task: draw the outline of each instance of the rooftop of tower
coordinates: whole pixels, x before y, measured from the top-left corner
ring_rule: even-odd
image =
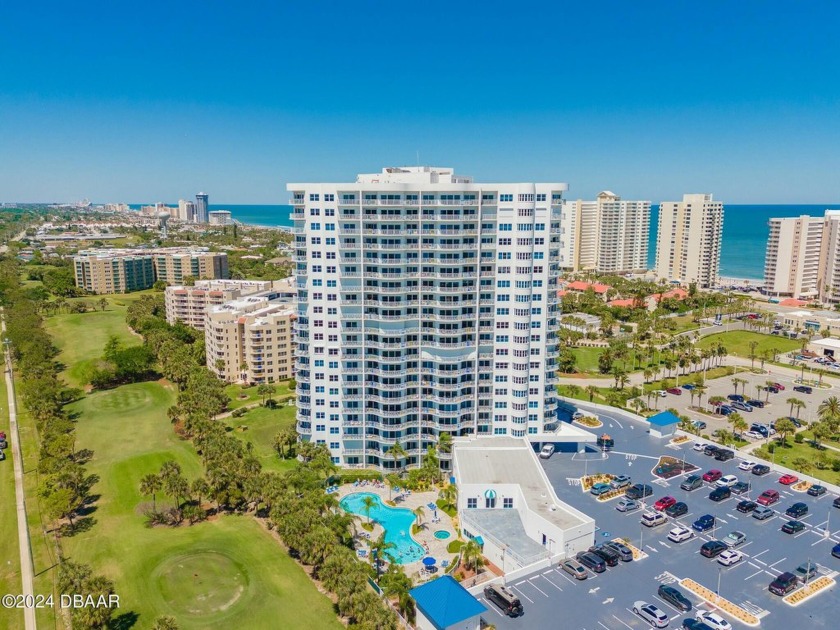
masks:
[[[384,167],[381,173],[365,174],[357,175],[357,183],[438,183],[465,184],[473,183],[473,177],[456,175],[453,168],[449,167],[417,166],[409,166],[405,167]]]

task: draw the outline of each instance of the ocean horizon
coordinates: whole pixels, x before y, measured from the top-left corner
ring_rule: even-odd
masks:
[[[840,209],[840,203],[827,204],[724,205],[724,224],[720,271],[722,277],[744,280],[763,280],[766,245],[769,233],[768,222],[771,218],[795,217],[803,215],[820,216],[828,209]],[[293,206],[283,205],[210,204],[209,210],[229,210],[232,214],[232,218],[244,224],[268,227],[292,227],[291,212]],[[648,258],[648,268],[654,267],[659,205],[652,205]],[[139,209],[142,204],[131,204],[132,208]]]

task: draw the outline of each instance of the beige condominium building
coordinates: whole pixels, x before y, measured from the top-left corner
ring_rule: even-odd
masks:
[[[724,204],[713,200],[712,194],[685,194],[681,202],[661,202],[659,213],[655,272],[657,277],[684,284],[695,283],[701,288],[713,287],[718,283],[724,212]]]
[[[573,271],[590,269],[605,273],[622,273],[647,270],[648,240],[650,228],[650,201],[627,201],[610,191],[602,191],[594,201],[565,201],[561,221],[561,244],[562,266]]]
[[[281,381],[294,377],[294,356],[295,352],[294,323],[297,318],[295,303],[287,298],[264,294],[244,297],[208,309],[205,324],[205,343],[207,367],[225,381],[257,384]]]
[[[158,279],[170,283],[182,283],[185,278],[191,276],[197,279],[214,279],[227,278],[229,274],[227,256],[225,252],[211,252],[204,248],[161,248],[157,249],[101,249],[80,251],[74,258],[75,285],[92,293],[100,294],[123,293],[150,288]]]
[[[193,286],[177,285],[167,287],[165,293],[165,310],[168,323],[173,324],[180,322],[197,329],[203,330],[206,311],[208,307],[217,306],[241,297],[272,289],[272,281],[240,280],[219,279],[221,280],[197,280]]]

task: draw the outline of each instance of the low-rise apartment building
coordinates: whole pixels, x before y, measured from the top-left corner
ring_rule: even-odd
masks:
[[[227,254],[223,252],[212,252],[204,248],[160,248],[156,249],[100,249],[80,251],[74,258],[74,265],[76,286],[97,294],[125,293],[150,288],[159,279],[168,283],[181,284],[187,276],[199,279],[223,279],[229,276]]]
[[[167,287],[165,294],[165,300],[166,320],[171,324],[181,322],[195,329],[203,330],[206,312],[208,307],[217,306],[245,296],[272,289],[272,281],[240,280],[220,279],[222,280],[197,280],[193,286],[177,285]]]
[[[205,344],[207,367],[225,381],[258,384],[276,382],[294,377],[294,361],[295,347],[294,324],[297,318],[296,304],[279,292],[265,292],[259,295],[252,295],[208,308],[205,320]]]

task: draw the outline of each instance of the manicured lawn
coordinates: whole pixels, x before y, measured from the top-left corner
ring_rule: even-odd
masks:
[[[4,532],[0,539],[0,593],[21,593],[21,580],[19,556],[16,501],[15,495],[12,452],[9,431],[9,422],[5,378],[0,374],[0,425],[0,429],[6,432],[9,439],[9,448],[5,451],[6,459],[0,463],[0,516],[0,532]],[[0,627],[11,629],[23,628],[23,612],[19,610],[0,608]]]
[[[676,325],[676,327],[673,332],[675,333],[679,333],[699,328],[699,326],[694,320],[694,314],[685,314],[687,315],[682,315],[671,318]]]
[[[181,628],[231,628],[247,618],[249,627],[276,627],[279,619],[289,628],[340,627],[328,599],[319,593],[304,572],[285,554],[275,540],[249,516],[230,516],[194,526],[145,528],[141,511],[152,499],[139,495],[139,479],[147,473],[157,472],[166,459],[176,459],[187,479],[194,480],[203,470],[191,443],[177,437],[164,411],[174,402],[174,390],[158,383],[140,383],[93,394],[71,406],[79,414],[77,446],[95,451],[87,470],[101,477],[93,492],[101,495],[92,516],[95,522],[89,530],[64,540],[65,554],[73,560],[88,563],[114,580],[122,603],[121,612],[138,614],[137,627],[148,627],[156,616],[163,614],[175,616]],[[254,416],[254,426],[268,434],[276,420],[260,414],[269,410],[260,409]],[[167,505],[170,499],[157,496],[158,504]]]
[[[292,406],[283,406],[275,410],[259,407],[248,410],[246,414],[238,418],[230,417],[224,418],[224,422],[230,426],[237,437],[254,445],[254,456],[258,457],[265,470],[270,471],[283,472],[290,469],[294,466],[295,459],[287,460],[281,459],[273,447],[274,437],[281,430],[289,426],[294,426],[296,408]]]
[[[781,353],[801,348],[802,342],[778,336],[747,331],[730,331],[707,336],[698,341],[696,345],[701,349],[709,348],[718,343],[722,343],[729,354],[746,358],[750,357],[750,342],[754,341],[758,344],[755,351],[757,358],[766,350],[776,349]]]
[[[571,350],[577,358],[576,367],[577,372],[596,373],[600,370],[598,363],[599,358],[607,348],[595,347],[578,347]]]
[[[91,365],[102,356],[105,344],[111,335],[116,335],[124,345],[133,345],[141,343],[141,338],[132,333],[125,322],[126,307],[125,296],[111,296],[111,303],[104,312],[100,310],[77,314],[60,313],[45,319],[45,328],[62,352],[59,359],[66,367],[62,375],[70,385],[78,387],[84,385],[84,375]],[[123,298],[117,301],[116,297]]]
[[[232,400],[227,407],[231,410],[257,402],[261,402],[262,398],[257,391],[257,386],[245,387],[238,384],[227,385],[225,391]],[[277,401],[282,401],[295,393],[289,389],[289,381],[283,381],[274,384],[276,391],[273,396]],[[241,395],[246,397],[240,399]]]
[[[806,442],[797,445],[790,436],[787,440],[787,446],[783,447],[777,446],[774,459],[775,463],[784,465],[793,469],[793,461],[798,458],[803,458],[811,462],[812,467],[806,474],[833,484],[840,484],[840,472],[834,472],[830,467],[824,470],[820,470],[814,466],[814,461],[817,455],[822,452],[826,453],[831,459],[840,459],[840,452],[829,449],[821,451]]]

